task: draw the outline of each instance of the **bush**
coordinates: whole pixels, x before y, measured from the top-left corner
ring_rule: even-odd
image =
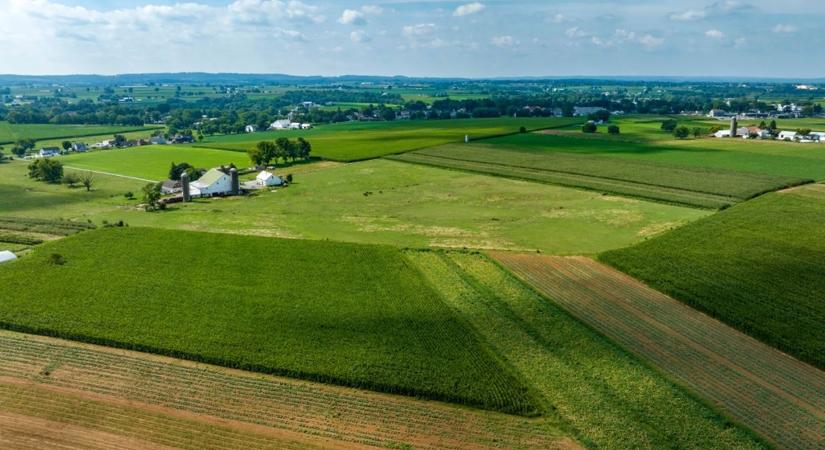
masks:
[[[597,132],[597,128],[596,124],[592,122],[588,122],[582,126],[582,132],[587,133],[595,133]]]
[[[286,177],[287,184],[288,183],[292,183],[293,181],[293,176],[292,174],[288,174]]]
[[[523,134],[526,133],[527,133],[527,131],[526,127],[522,126],[521,128],[520,126],[519,132]]]
[[[134,198],[134,193],[130,191],[126,191],[128,192],[124,193],[124,197],[129,200],[133,200]]]
[[[51,253],[48,260],[50,264],[55,265],[64,265],[66,262],[66,260],[61,254],[57,253]]]
[[[663,121],[661,125],[661,130],[668,132],[674,132],[678,126],[678,122],[674,119],[669,119],[664,121]]]
[[[40,158],[31,163],[28,167],[28,176],[34,179],[51,183],[59,183],[63,178],[63,166],[59,161],[49,158]]]
[[[609,125],[607,130],[609,134],[616,135],[620,134],[620,130],[619,126],[615,125]]]
[[[685,126],[678,126],[674,131],[674,136],[679,139],[683,139],[687,138],[690,134],[690,129]]]
[[[71,188],[75,188],[77,184],[81,182],[80,178],[77,174],[73,172],[68,172],[70,173],[65,174],[62,179],[62,182],[67,185]]]

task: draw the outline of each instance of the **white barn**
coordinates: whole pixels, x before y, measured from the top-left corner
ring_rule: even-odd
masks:
[[[781,131],[778,136],[778,140],[783,140],[794,141],[796,138],[797,133],[794,131]]]
[[[270,125],[270,129],[279,130],[289,129],[290,127],[291,121],[287,119],[283,119],[281,120],[277,120]]]
[[[245,128],[245,132],[248,133],[252,133],[256,132],[256,127],[253,125],[246,125]]]
[[[256,179],[256,183],[261,186],[280,186],[284,184],[283,180],[279,177],[267,171],[263,171],[257,175]]]
[[[200,196],[205,197],[216,195],[223,195],[231,193],[232,189],[231,177],[220,170],[213,168],[196,181],[190,183],[190,195],[194,197]]]

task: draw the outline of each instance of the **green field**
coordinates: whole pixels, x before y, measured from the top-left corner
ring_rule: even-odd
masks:
[[[825,290],[825,227],[825,185],[811,185],[790,191],[771,194],[745,203],[630,248],[606,253],[599,256],[602,260],[668,294],[802,360],[825,369],[825,305],[822,301],[822,294]]]
[[[7,144],[12,143],[20,139],[32,139],[39,140],[55,139],[87,136],[110,135],[117,133],[149,129],[145,127],[108,126],[102,125],[66,125],[44,124],[12,124],[4,121],[0,121],[0,144]]]
[[[588,448],[633,449],[694,448],[767,448],[741,428],[733,426],[707,406],[687,395],[657,372],[641,364],[608,340],[570,316],[550,300],[540,297],[485,256],[462,253],[410,252],[409,256],[443,296],[446,303],[465,316],[472,325],[522,376],[545,405],[569,425],[574,436]]]
[[[153,145],[120,149],[112,149],[73,154],[57,157],[65,166],[78,169],[98,171],[151,180],[162,180],[167,178],[171,163],[187,162],[197,167],[206,169],[233,163],[240,167],[247,167],[250,163],[248,157],[243,154],[222,150],[199,148],[177,145]]]
[[[6,328],[158,353],[239,368],[450,401],[516,413],[536,414],[537,406],[517,377],[511,374],[439,298],[396,248],[388,247],[132,228],[110,228],[86,232],[41,246],[23,260],[0,267],[0,281],[5,293],[0,309],[0,325]],[[51,264],[51,254],[63,255],[65,265]]]
[[[556,152],[519,152],[493,145],[479,144],[453,144],[388,157],[394,160],[562,185],[705,208],[724,208],[734,203],[754,197],[765,192],[805,183],[810,180],[662,164],[643,161],[620,160],[598,156]]]
[[[825,180],[825,144],[801,144],[766,140],[722,139],[711,138],[679,140],[669,137],[665,140],[652,140],[645,137],[657,131],[649,131],[640,139],[625,136],[589,135],[573,131],[564,131],[551,134],[536,133],[516,135],[494,139],[485,142],[507,149],[540,153],[562,152],[645,161],[665,164],[754,173],[779,176]]]
[[[467,134],[473,139],[515,133],[523,126],[530,130],[568,126],[582,121],[574,118],[499,118],[493,119],[433,120],[421,121],[367,122],[346,123],[320,126],[310,130],[292,130],[209,137],[196,146],[239,151],[245,151],[253,147],[259,142],[265,140],[273,140],[283,136],[293,138],[301,136],[310,141],[313,146],[313,155],[333,160],[344,161],[356,161],[453,142],[461,142]]]

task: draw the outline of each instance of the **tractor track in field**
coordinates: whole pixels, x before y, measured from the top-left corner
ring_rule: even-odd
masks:
[[[41,431],[56,427],[66,432],[61,446],[68,448],[183,448],[369,448],[374,447],[423,448],[580,448],[574,441],[561,435],[542,418],[527,418],[404,397],[253,373],[134,352],[0,330],[0,446],[6,438],[11,446],[22,448],[55,447]],[[197,441],[190,436],[202,427]],[[118,436],[105,446],[107,435]],[[84,441],[83,429],[88,431],[89,441]]]
[[[631,277],[587,258],[579,257],[555,257],[497,252],[491,255],[517,276],[576,317],[623,347],[672,377],[705,400],[717,406],[729,416],[782,448],[825,449],[825,373],[741,333],[712,318],[644,285]]]

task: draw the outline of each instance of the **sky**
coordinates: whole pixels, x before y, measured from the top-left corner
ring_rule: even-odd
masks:
[[[825,77],[825,10],[822,0],[731,0],[705,1],[675,0],[491,0],[469,1],[411,0],[332,1],[294,0],[0,0],[0,74],[99,74],[173,72],[280,73],[298,75],[399,75],[429,77],[615,76],[721,76],[803,78]]]

